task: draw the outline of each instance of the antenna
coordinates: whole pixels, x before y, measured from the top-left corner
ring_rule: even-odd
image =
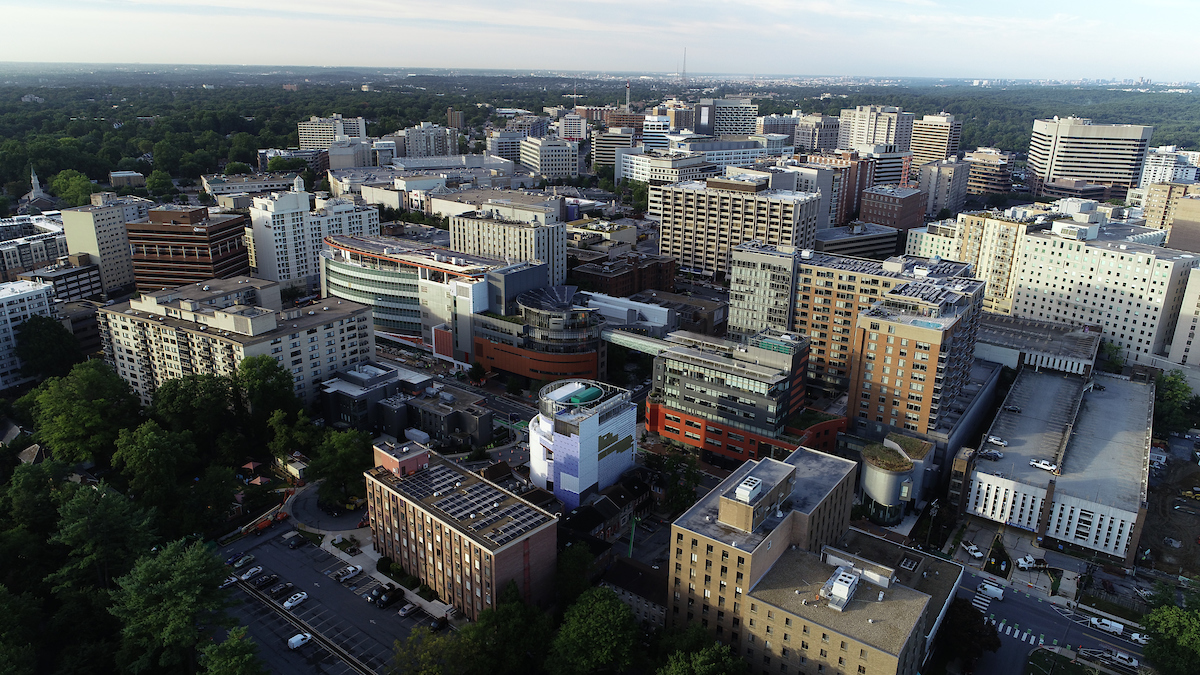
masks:
[[[686,53],[687,51],[685,46],[684,50],[681,83],[685,93],[687,89],[686,63]]]
[[[631,81],[627,80],[626,86],[626,90],[625,113],[631,113],[630,102],[630,82]]]

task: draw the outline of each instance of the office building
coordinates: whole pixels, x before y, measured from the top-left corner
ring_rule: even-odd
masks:
[[[961,139],[962,121],[951,114],[943,112],[936,115],[926,115],[920,120],[914,120],[912,124],[912,132],[910,149],[913,154],[912,166],[917,167],[932,162],[957,159]]]
[[[486,139],[486,151],[489,156],[499,157],[519,163],[521,159],[521,143],[527,136],[525,132],[508,130],[490,130]]]
[[[629,295],[629,301],[660,306],[674,311],[679,330],[713,336],[721,336],[726,333],[728,318],[728,303],[719,301],[701,299],[697,296],[689,296],[655,289]]]
[[[1138,187],[1144,188],[1157,183],[1196,183],[1199,169],[1197,165],[1200,153],[1192,152],[1178,152],[1175,146],[1161,146],[1148,152]]]
[[[561,285],[566,280],[566,226],[562,223],[535,220],[528,222],[517,220],[486,207],[479,211],[457,215],[451,218],[451,239],[450,248],[455,251],[502,260],[515,261],[540,261],[548,266],[550,285]]]
[[[1198,363],[1197,355],[1191,354],[1193,344],[1197,347],[1198,354],[1200,354],[1200,343],[1196,342],[1197,325],[1200,324],[1200,268],[1189,270],[1180,311],[1180,317],[1174,331],[1173,339],[1170,344],[1169,360],[1174,363],[1185,365]]]
[[[971,265],[949,261],[930,260],[908,256],[897,256],[881,261],[815,252],[802,252],[797,285],[795,330],[811,339],[807,386],[835,396],[851,386],[850,376],[854,361],[852,343],[857,317],[871,307],[894,288],[916,281],[932,280],[948,285],[971,276]]]
[[[795,147],[797,152],[809,152],[813,153],[832,152],[837,150],[839,146],[838,142],[840,133],[840,117],[811,114],[800,118],[795,126],[793,138]]]
[[[23,322],[32,316],[42,316],[55,317],[53,284],[23,280],[0,283],[0,302],[4,303],[0,314],[0,376],[0,389],[6,390],[18,385],[33,381],[33,377],[24,375],[21,371],[22,364],[16,353],[16,333]]]
[[[126,224],[146,219],[151,201],[134,197],[119,198],[111,193],[95,193],[91,205],[63,210],[62,215],[63,228],[70,253],[87,253],[92,261],[99,265],[105,294],[110,295],[133,287],[134,277]]]
[[[669,150],[669,141],[667,135],[672,129],[669,118],[664,115],[645,115],[642,124],[641,144],[648,150]]]
[[[636,148],[616,148],[614,152],[614,165],[616,180],[631,180],[653,185],[661,185],[688,181],[701,180],[721,173],[722,168],[709,162],[704,153],[667,150],[650,150],[643,147]]]
[[[576,143],[553,138],[526,138],[520,142],[520,163],[531,171],[547,178],[572,178],[578,176],[579,166],[578,147]]]
[[[237,175],[225,176],[220,174],[206,175],[201,177],[201,184],[203,191],[215,197],[228,194],[236,194],[240,193],[259,194],[268,192],[292,189],[301,174],[294,172],[288,173],[274,173],[251,175]]]
[[[632,148],[636,146],[635,129],[631,127],[610,127],[608,131],[594,135],[592,145],[592,158],[594,167],[603,166],[612,166],[615,161],[615,151],[619,148]]]
[[[173,205],[163,205],[149,210],[147,219],[129,223],[126,227],[137,289],[142,292],[191,284],[214,278],[229,278],[249,275],[250,269],[245,241],[246,217],[239,214],[210,214],[208,208]]]
[[[37,283],[47,283],[53,285],[53,298],[59,302],[68,302],[97,299],[103,296],[103,287],[100,274],[99,266],[91,262],[89,254],[80,253],[61,257],[52,265],[21,273],[17,279]]]
[[[789,145],[785,145],[787,137],[781,134],[759,135],[736,137],[729,137],[719,140],[713,137],[693,134],[669,134],[671,150],[676,151],[702,153],[708,162],[721,167],[751,167],[762,161],[772,158],[791,157],[794,149]]]
[[[897,185],[877,185],[863,191],[859,219],[866,222],[888,226],[905,232],[924,223],[928,197],[925,192],[915,187],[901,187]]]
[[[403,140],[403,156],[409,158],[416,158],[458,155],[458,128],[444,127],[428,122],[421,122],[421,124],[395,132],[394,136]],[[385,166],[392,162],[378,161],[376,165]]]
[[[669,334],[655,360],[652,392],[647,399],[647,429],[665,438],[697,448],[706,462],[731,468],[745,460],[789,455],[800,443],[786,432],[789,419],[802,410],[806,392],[804,380],[809,349],[809,339],[799,335],[766,329],[740,342],[680,331]]]
[[[295,394],[307,405],[317,399],[321,382],[337,370],[368,361],[375,354],[369,307],[345,300],[329,299],[318,307],[281,311],[279,283],[240,276],[146,293],[132,300],[100,308],[98,316],[106,360],[147,406],[152,402],[154,391],[166,381],[194,374],[233,375],[244,358],[267,355],[292,372]]]
[[[534,115],[521,115],[508,120],[505,129],[524,133],[528,137],[544,137],[549,133],[550,123],[550,119],[546,117]]]
[[[788,136],[788,144],[794,146],[797,126],[801,118],[800,111],[794,110],[791,115],[780,115],[776,114],[761,116],[756,119],[755,134],[783,134]]]
[[[972,195],[991,194],[1003,194],[1013,191],[1012,179],[1014,159],[1012,155],[993,148],[978,147],[974,152],[966,152],[963,159],[971,165],[968,179],[967,192]]]
[[[1044,195],[1043,185],[1061,179],[1079,180],[1106,187],[1106,198],[1123,199],[1128,189],[1137,187],[1142,173],[1153,127],[1136,125],[1095,124],[1089,119],[1072,117],[1063,118],[1055,117],[1051,119],[1034,120],[1027,165],[1033,194]]]
[[[560,139],[570,142],[581,142],[587,139],[588,126],[585,120],[578,115],[570,113],[563,116],[558,122],[558,135]],[[519,140],[517,142],[517,160],[519,160]]]
[[[824,164],[808,163],[800,163],[795,160],[785,160],[774,166],[759,164],[760,169],[743,169],[727,166],[726,175],[732,177],[742,175],[768,178],[770,188],[775,189],[820,194],[820,204],[817,225],[817,232],[839,224],[838,219],[844,215],[841,211],[845,203],[842,193],[842,180],[845,174],[844,170]]]
[[[674,129],[695,129],[695,112],[694,108],[683,106],[681,107],[668,107],[666,113],[670,122],[670,126]]]
[[[899,149],[897,145],[890,145],[860,145],[852,148],[861,158],[873,160],[874,166],[873,186],[886,185],[902,185],[908,182],[912,166],[912,152]]]
[[[1192,194],[1176,200],[1165,227],[1167,235],[1165,246],[1174,249],[1196,253],[1200,253],[1200,194],[1195,189]]]
[[[1148,472],[1154,385],[1102,375],[1095,376],[1096,387],[1082,376],[1025,368],[1020,371],[987,434],[1009,441],[996,471],[990,462],[975,462],[965,500],[965,513],[1034,534],[1042,548],[1090,556],[1100,555],[1123,566],[1133,565],[1146,514]]]
[[[848,225],[819,230],[816,235],[815,250],[819,252],[856,257],[882,260],[902,252],[904,240],[900,237],[900,233],[897,229],[881,225],[859,221],[854,221]]]
[[[495,609],[498,596],[510,582],[516,584],[522,601],[543,607],[553,600],[554,578],[557,565],[557,524],[553,515],[497,485],[412,442],[390,445],[377,442],[374,447],[376,467],[365,472],[372,539],[376,551],[435,591],[443,602],[453,606],[459,615],[475,621],[483,611]]]
[[[111,187],[116,188],[127,187],[132,188],[145,186],[145,176],[139,172],[131,171],[109,171],[109,183]]]
[[[919,165],[919,188],[926,196],[926,217],[936,217],[944,210],[948,212],[946,216],[953,216],[962,210],[966,202],[969,177],[972,165],[968,162],[951,159],[947,159]]]
[[[766,244],[812,248],[821,204],[820,195],[771,189],[767,178],[749,176],[744,178],[725,177],[651,187],[649,197],[649,213],[661,217],[660,254],[675,257],[680,270],[710,276],[727,274],[731,249],[745,241],[756,239]]]
[[[327,150],[338,136],[367,138],[366,122],[363,117],[351,118],[344,118],[339,114],[335,113],[332,117],[324,118],[313,116],[307,121],[298,122],[299,149],[304,150]]]
[[[805,155],[796,155],[796,161],[804,163],[826,165],[838,170],[843,174],[839,182],[842,186],[839,194],[839,202],[833,223],[844,224],[861,209],[861,199],[863,191],[875,184],[874,178],[875,160],[859,156],[857,152],[851,151],[812,153]]]
[[[776,246],[753,240],[732,248],[730,265],[729,320],[727,331],[732,339],[744,340],[766,328],[784,332],[791,330],[794,324],[795,294],[800,251],[792,246]]]
[[[982,304],[985,282],[963,277],[939,278],[927,267],[924,276],[893,285],[891,289],[881,292],[879,299],[856,316],[852,337],[850,397],[848,416],[904,428],[922,434],[931,434],[939,425],[939,416],[951,416],[949,404],[969,382]]]
[[[716,136],[731,135],[746,135],[755,133],[756,122],[758,115],[758,105],[752,104],[751,99],[731,99],[701,99],[695,107],[695,115],[694,130],[699,134],[708,134]],[[674,125],[678,128],[685,128],[678,125]]]
[[[465,128],[463,111],[457,111],[452,107],[447,109],[446,127],[453,129],[460,130]]]
[[[612,259],[579,265],[570,270],[568,278],[571,283],[586,290],[623,298],[648,289],[659,289],[669,292],[674,290],[675,261],[672,257],[632,252]]]
[[[530,479],[537,487],[553,492],[567,510],[575,509],[588,499],[615,484],[623,473],[633,467],[637,446],[636,434],[637,406],[630,401],[630,391],[594,380],[565,379],[547,385],[539,391],[538,413],[529,423]]]
[[[442,447],[462,451],[469,451],[477,447],[485,447],[491,444],[494,418],[493,411],[484,404],[484,397],[466,390],[439,383],[406,400],[407,424],[412,428],[418,429]]]
[[[474,342],[473,359],[487,368],[530,379],[534,382],[559,380],[568,378],[597,379],[607,373],[606,344],[600,337],[605,324],[604,316],[596,309],[589,307],[587,299],[575,286],[551,286],[527,291],[517,297],[515,313],[501,315],[495,312],[477,313],[473,317]],[[435,333],[435,356],[439,352]]]
[[[257,153],[258,163],[257,169],[259,173],[268,173],[271,160],[277,158],[284,160],[301,159],[306,163],[308,169],[316,175],[323,175],[329,168],[328,151],[323,149],[302,150],[295,148],[281,149],[272,148],[268,149],[259,149]]]
[[[853,149],[863,145],[894,145],[899,152],[909,151],[912,139],[915,115],[892,106],[867,106],[840,110],[838,148],[845,150]]]

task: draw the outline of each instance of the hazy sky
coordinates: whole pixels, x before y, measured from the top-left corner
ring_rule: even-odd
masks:
[[[625,0],[536,2],[521,0],[188,0],[0,0],[0,9],[9,27],[0,43],[0,61],[317,65],[352,66],[677,71],[686,46],[688,72],[768,74],[940,76],[978,78],[1149,78],[1159,81],[1200,79],[1200,57],[1189,36],[1200,18],[1200,2],[1193,0],[1082,1],[988,0],[693,0],[685,4]]]

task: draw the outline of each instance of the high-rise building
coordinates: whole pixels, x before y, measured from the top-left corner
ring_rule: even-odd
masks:
[[[1157,229],[1170,231],[1174,220],[1176,209],[1183,199],[1200,194],[1200,185],[1189,183],[1152,183],[1146,187],[1143,210],[1146,218],[1145,226]]]
[[[369,517],[375,549],[405,572],[416,577],[461,615],[474,620],[484,611],[495,609],[499,595],[510,582],[516,585],[522,600],[536,606],[552,602],[557,558],[557,522],[553,515],[474,473],[412,442],[401,443],[380,439],[374,445],[376,467],[365,471]]]
[[[594,167],[615,165],[615,151],[619,148],[631,148],[637,145],[634,128],[624,127],[610,127],[608,131],[594,135],[592,146],[592,161]]]
[[[841,196],[836,223],[846,223],[861,209],[861,198],[863,191],[874,185],[875,160],[859,156],[857,152],[851,151],[812,153],[805,155],[797,155],[796,159],[801,162],[826,165],[839,169],[843,172]]]
[[[420,124],[397,132],[393,135],[402,139],[404,146],[403,157],[412,158],[446,156],[458,154],[458,129],[454,127],[444,127],[428,122],[421,122]],[[379,165],[385,165],[382,161]]]
[[[928,196],[921,190],[915,187],[900,187],[896,185],[882,184],[863,190],[859,219],[865,222],[883,225],[905,231],[923,225]]]
[[[498,213],[493,209],[486,208],[480,211],[457,215],[451,218],[450,229],[451,237],[450,248],[454,251],[506,261],[539,261],[548,265],[549,285],[560,286],[566,281],[566,227],[564,223],[539,221],[526,222]]]
[[[913,154],[913,166],[918,167],[928,163],[957,158],[961,138],[962,122],[951,114],[943,112],[937,115],[926,115],[920,120],[914,120],[912,127],[911,150]]]
[[[367,137],[366,123],[363,117],[351,118],[344,118],[339,114],[335,113],[332,117],[324,118],[313,116],[307,121],[298,122],[299,147],[301,150],[316,149],[329,149],[334,140],[339,136],[352,137]]]
[[[464,129],[464,115],[463,111],[456,111],[453,107],[447,108],[447,118],[446,127],[459,130]]]
[[[510,119],[506,124],[505,129],[513,131],[523,132],[528,137],[544,137],[549,133],[550,125],[550,117],[531,115],[523,115]]]
[[[839,219],[844,218],[845,197],[842,193],[842,180],[846,172],[843,168],[814,163],[799,163],[792,159],[776,166],[768,166],[764,169],[742,169],[728,166],[726,173],[731,176],[743,175],[768,177],[770,188],[820,194],[821,200],[817,225],[818,232],[839,224]]]
[[[969,162],[952,159],[947,159],[923,164],[919,167],[919,189],[926,194],[926,216],[935,217],[944,209],[952,216],[962,210],[965,204],[971,166]]]
[[[917,257],[930,258],[936,257],[946,260],[961,260],[963,243],[959,233],[961,228],[959,222],[956,218],[926,223],[924,226],[908,230],[905,245],[905,255]],[[992,311],[987,304],[987,298],[985,295],[985,311]]]
[[[54,316],[54,284],[25,280],[0,283],[0,300],[3,304],[3,308],[0,312],[0,389],[7,389],[31,381],[35,378],[23,374],[21,370],[22,364],[16,353],[16,331],[23,322],[32,316]]]
[[[898,149],[898,145],[890,145],[865,145],[855,146],[854,150],[861,158],[873,160],[874,165],[872,186],[887,185],[899,185],[905,183],[909,177],[912,166],[912,152]]]
[[[618,182],[623,179],[632,180],[652,185],[660,185],[704,179],[721,173],[721,168],[709,162],[705,154],[700,152],[649,150],[643,147],[637,148],[617,148],[614,152],[615,177]]]
[[[54,262],[70,254],[60,213],[54,218],[40,215],[23,215],[0,219],[0,281],[15,281],[18,274]],[[85,252],[76,255],[90,255]]]
[[[1021,260],[1020,249],[1025,233],[1042,228],[1030,218],[1010,218],[995,212],[982,211],[958,214],[957,221],[945,220],[910,231],[906,250],[908,254],[928,257],[939,256],[944,259],[965,262],[974,268],[974,277],[988,282],[983,299],[983,311],[999,314],[1010,314]]]
[[[1056,118],[1034,120],[1027,165],[1034,195],[1042,195],[1044,184],[1061,179],[1083,180],[1093,184],[1105,186],[1109,197],[1121,199],[1129,188],[1137,187],[1142,173],[1153,127],[1137,125],[1093,124],[1090,119],[1072,117]]]
[[[733,339],[743,340],[758,333],[764,328],[785,332],[793,330],[795,317],[795,297],[801,251],[792,246],[775,246],[756,241],[749,241],[732,248],[729,275],[730,286],[727,334]]]
[[[756,239],[768,244],[810,248],[813,244],[821,202],[818,194],[769,189],[769,179],[760,177],[734,178],[723,177],[697,181],[650,187],[648,212],[661,218],[660,254],[675,256],[681,270],[706,275],[723,275],[727,272],[731,248],[745,241]]]
[[[62,303],[98,299],[104,293],[98,265],[91,263],[89,253],[80,253],[61,257],[52,265],[20,273],[17,279],[40,283],[48,283],[53,285],[53,296],[56,301]]]
[[[208,208],[173,205],[164,205],[149,210],[147,220],[128,223],[126,227],[137,289],[142,292],[175,287],[217,278],[248,276],[250,271],[248,253],[245,244],[245,216],[237,214],[209,214]]]
[[[733,467],[745,460],[789,454],[799,443],[785,438],[788,420],[802,409],[805,396],[804,376],[809,347],[809,341],[802,336],[766,329],[739,342],[682,331],[671,332],[666,338],[667,345],[655,359],[653,390],[647,400],[647,428],[665,438],[697,448],[706,462]]]
[[[520,154],[519,159],[520,164],[532,171],[548,178],[578,177],[579,167],[578,145],[576,143],[548,137],[543,138],[526,138],[520,142],[519,150]]]
[[[317,308],[281,310],[279,283],[247,277],[213,279],[206,282],[146,293],[129,301],[99,308],[98,319],[106,359],[147,406],[152,402],[154,391],[166,381],[194,374],[233,375],[244,358],[266,355],[274,359],[293,374],[295,394],[309,405],[319,396],[319,383],[338,370],[368,361],[375,354],[369,307],[346,300],[330,299]]]
[[[756,119],[755,133],[762,134],[783,134],[788,136],[788,143],[794,146],[797,125],[801,118],[800,110],[794,110],[791,115],[780,115],[776,114],[761,116]]]
[[[965,153],[964,160],[971,164],[968,180],[967,193],[971,195],[990,194],[1005,194],[1012,190],[1013,157],[1010,153],[1006,153],[994,148],[979,147],[973,152]]]
[[[63,227],[70,253],[88,253],[92,261],[100,265],[101,275],[105,293],[109,295],[133,286],[135,279],[126,228],[127,223],[145,219],[153,202],[145,199],[130,197],[119,198],[111,193],[92,194],[92,205],[62,211]]]
[[[486,139],[486,151],[488,155],[496,156],[519,163],[521,159],[521,143],[527,136],[524,132],[508,130],[490,130]]]
[[[666,112],[668,118],[673,129],[695,129],[695,110],[690,107],[669,107]]]
[[[615,484],[623,473],[633,467],[637,448],[637,405],[630,401],[630,391],[594,380],[565,379],[547,385],[539,391],[539,413],[529,423],[530,479],[537,487],[553,492],[567,511],[577,508],[590,497]]]
[[[728,135],[747,135],[755,133],[756,122],[758,115],[758,105],[752,104],[751,99],[734,99],[701,99],[695,108],[695,119],[694,128],[697,134],[709,134],[717,136]]]
[[[645,115],[643,121],[641,139],[642,145],[648,150],[667,150],[671,146],[667,134],[672,130],[669,118],[664,115]]]
[[[909,151],[913,133],[914,113],[903,112],[900,108],[891,106],[858,106],[852,109],[843,109],[840,114],[838,148],[848,150],[863,145],[894,145],[899,152]]]
[[[838,143],[840,132],[840,117],[811,114],[806,116],[799,118],[793,132],[794,144],[798,152],[832,152],[838,149]]]
[[[859,312],[854,325],[852,340],[849,416],[927,434],[936,431],[939,419],[959,414],[943,404],[953,400],[969,382],[982,305],[985,282],[964,277],[940,278],[928,276],[895,284],[867,309]]]
[[[1175,146],[1161,146],[1151,150],[1147,155],[1138,187],[1145,188],[1156,183],[1195,183],[1200,175],[1200,153],[1178,151]]]
[[[379,235],[379,211],[372,206],[358,206],[349,198],[334,198],[316,201],[316,210],[309,209],[309,193],[302,191],[299,182],[291,192],[281,192],[254,198],[250,213],[251,224],[247,233],[251,267],[257,276],[289,286],[311,286],[318,282],[320,273],[319,257],[325,237],[331,235],[370,236]]]
[[[578,115],[569,112],[558,121],[558,135],[560,139],[571,142],[579,142],[586,140],[588,128],[586,121]],[[519,161],[519,139],[517,142],[517,157],[515,161]]]
[[[1013,316],[1076,325],[1099,325],[1105,340],[1121,349],[1125,358],[1132,362],[1146,361],[1148,356],[1166,354],[1166,343],[1174,335],[1190,273],[1200,262],[1194,254],[1120,239],[1101,238],[1098,223],[1080,224],[1068,219],[1054,221],[1049,231],[1027,232],[1020,243],[1021,256],[1012,311]]]

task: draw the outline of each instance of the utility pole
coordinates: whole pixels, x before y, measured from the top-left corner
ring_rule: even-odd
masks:
[[[632,516],[630,520],[631,527],[628,557],[632,559],[632,556],[636,531],[636,526],[641,522],[641,518],[637,516]]]

